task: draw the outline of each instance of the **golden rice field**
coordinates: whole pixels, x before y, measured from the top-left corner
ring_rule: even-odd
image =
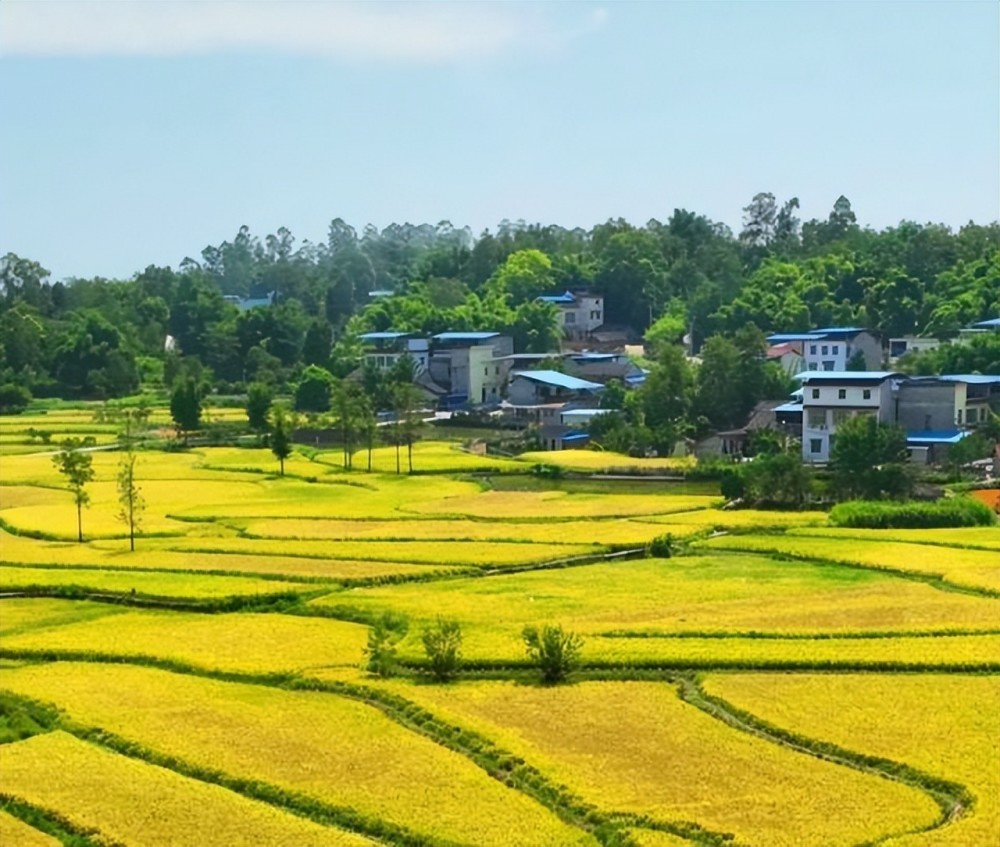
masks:
[[[824,512],[728,511],[707,487],[591,480],[550,485],[529,473],[536,462],[597,475],[628,465],[650,476],[677,473],[677,460],[633,460],[593,451],[529,454],[511,460],[465,453],[449,442],[420,441],[414,446],[414,475],[395,475],[395,449],[378,448],[369,475],[363,450],[345,472],[338,450],[295,452],[282,478],[266,448],[207,447],[139,454],[140,483],[147,506],[133,553],[117,518],[116,453],[95,451],[82,544],[76,542],[76,507],[49,455],[20,452],[26,429],[113,437],[114,428],[87,408],[0,421],[0,844],[52,845],[11,797],[111,845],[402,844],[400,832],[430,847],[612,847],[885,845],[889,847],[987,847],[1000,826],[1000,676],[1000,528],[870,531],[831,527]],[[930,793],[849,762],[828,762],[808,751],[820,741],[891,760],[964,786],[976,800],[945,824]],[[521,635],[524,626],[554,623],[582,636],[581,667],[565,686],[542,687],[528,666]],[[423,632],[441,617],[461,623],[463,659],[490,677],[468,672],[447,686],[426,677]],[[729,722],[680,697],[695,670],[709,694],[808,741],[803,750]],[[363,669],[372,622],[385,612],[403,620],[395,676],[382,680]],[[57,724],[23,740],[3,740],[14,694],[58,706]],[[614,549],[640,548],[667,532],[678,541],[673,558],[592,559]],[[520,761],[593,810],[590,816],[520,774]],[[503,769],[491,777],[468,732],[499,748]],[[130,756],[76,735],[97,728],[131,742]],[[311,803],[365,823],[350,831],[307,809]],[[228,408],[214,413],[231,422],[244,413]]]
[[[713,674],[706,677],[706,690],[783,728],[868,754],[905,762],[924,771],[965,785],[974,796],[975,805],[957,820],[936,832],[890,840],[892,847],[946,847],[996,844],[1000,830],[1000,676],[959,676],[919,675],[888,678],[876,675],[843,675]]]
[[[676,458],[671,457],[655,458],[637,458],[612,452],[570,449],[555,452],[545,451],[523,453],[518,457],[520,461],[527,463],[538,463],[557,466],[566,470],[601,473],[664,473],[675,472],[693,467],[695,463],[694,457]]]
[[[527,847],[595,843],[583,833],[567,826],[541,805],[491,778],[466,758],[396,724],[372,706],[326,693],[281,691],[261,686],[221,682],[146,668],[111,665],[60,663],[3,670],[3,686],[20,694],[59,705],[77,722],[102,728],[158,752],[245,779],[258,780],[399,824],[415,831],[459,843],[485,845],[523,844]]]
[[[308,821],[214,785],[179,775],[171,770],[120,755],[58,731],[16,742],[5,749],[2,764],[3,792],[51,811],[81,828],[97,832],[104,840],[143,847],[160,847],[167,844],[196,844],[208,847],[254,847],[261,844],[290,847],[362,847],[376,843],[353,833]],[[5,840],[4,844],[16,845],[22,842]],[[155,797],[155,814],[149,804]]]
[[[926,544],[880,541],[867,541],[850,538],[811,537],[798,535],[768,536],[735,535],[709,539],[698,543],[699,548],[706,550],[721,549],[770,552],[836,562],[851,563],[870,568],[913,573],[946,580],[956,586],[985,590],[1000,594],[1000,557],[993,551],[958,548],[944,549],[940,546]]]
[[[674,688],[664,683],[621,682],[581,683],[574,686],[548,689],[498,682],[468,682],[446,688],[390,683],[391,688],[452,721],[479,730],[604,810],[635,812],[666,822],[695,820],[714,832],[734,833],[739,843],[794,847],[805,844],[850,845],[929,824],[936,818],[937,806],[925,795],[910,788],[787,750],[726,726],[677,698]]]

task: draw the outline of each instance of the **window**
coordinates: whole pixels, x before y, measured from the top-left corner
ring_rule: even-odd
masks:
[[[815,362],[809,362],[808,365],[808,369],[809,371],[813,371],[817,370],[817,363]]]
[[[814,429],[826,428],[826,409],[810,409],[808,412],[808,427]]]
[[[817,352],[817,347],[814,343],[813,345],[810,345],[809,351],[811,355],[815,355]]]
[[[839,349],[839,345],[832,345],[831,349],[831,353],[834,355],[838,355]]]
[[[968,408],[966,411],[966,420],[968,424],[973,424],[977,423],[978,419],[978,409],[974,408]],[[959,410],[959,423],[961,423],[961,410]]]
[[[810,454],[818,454],[822,452],[822,439],[816,438],[810,440]]]
[[[853,415],[851,410],[842,408],[833,410],[833,426],[838,427]]]
[[[958,425],[962,425],[962,410],[960,409],[958,410],[957,411],[957,423]]]
[[[576,314],[573,312],[565,312],[565,323],[570,324],[575,324],[576,320]]]
[[[820,390],[817,388],[813,388],[811,391],[811,395],[812,399],[818,399],[820,396]]]
[[[845,388],[840,388],[842,389],[838,389],[838,399],[846,399],[847,393]]]
[[[868,400],[872,399],[871,398],[871,389],[863,389],[863,399]]]
[[[822,362],[823,366],[823,371],[834,371],[834,362],[830,360],[826,360]]]
[[[829,351],[828,349],[828,345],[822,345],[821,350],[821,354],[823,355],[827,355]]]

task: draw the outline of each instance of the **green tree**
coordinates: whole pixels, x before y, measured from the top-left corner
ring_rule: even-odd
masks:
[[[419,415],[419,409],[421,397],[419,389],[411,383],[397,383],[393,390],[393,401],[395,417],[393,428],[396,451],[396,470],[397,474],[401,473],[400,460],[400,446],[405,442],[407,449],[408,473],[413,474],[412,451],[413,444],[417,437],[421,422]]]
[[[141,494],[141,490],[136,481],[136,462],[137,458],[131,443],[124,450],[117,479],[117,487],[120,510],[118,516],[128,529],[130,544],[130,550],[134,552],[135,548],[135,536],[140,527],[142,513],[145,507],[145,501]]]
[[[246,412],[250,429],[258,434],[268,431],[268,415],[274,399],[271,387],[263,383],[255,382],[248,385],[247,394]]]
[[[841,497],[849,498],[879,499],[885,497],[905,497],[913,487],[907,466],[908,456],[905,433],[898,425],[881,423],[874,415],[860,415],[849,419],[838,426],[831,454],[831,467],[834,485]]]
[[[332,374],[324,368],[315,365],[311,365],[305,368],[295,391],[295,407],[296,411],[317,412],[324,412],[329,411],[331,404],[331,397],[334,381]]]
[[[270,436],[269,437],[271,451],[280,462],[280,475],[284,477],[284,462],[292,453],[291,430],[291,424],[283,407],[276,405],[272,407]]]
[[[508,299],[510,306],[515,307],[549,291],[555,286],[555,280],[551,259],[542,251],[535,249],[517,251],[509,255],[503,265],[499,267],[485,286],[486,291]]]
[[[583,641],[578,634],[564,631],[561,625],[545,625],[540,629],[534,626],[526,626],[521,633],[529,659],[540,668],[543,683],[554,684],[563,681],[578,663]]]
[[[365,670],[380,677],[390,677],[398,668],[397,652],[397,644],[406,633],[408,626],[406,617],[390,612],[384,612],[374,621],[369,629],[367,644],[364,652],[366,657]]]
[[[201,391],[193,378],[189,377],[176,384],[171,394],[170,411],[179,437],[183,436],[185,443],[190,432],[198,429],[201,419]]]
[[[65,477],[70,489],[73,493],[77,510],[78,524],[78,542],[82,543],[83,539],[82,528],[82,507],[88,503],[90,499],[85,487],[94,477],[91,454],[82,451],[83,443],[80,438],[70,438],[63,441],[62,449],[53,456],[53,463],[58,471]]]
[[[422,635],[424,649],[430,663],[431,672],[438,681],[445,682],[453,678],[459,669],[461,658],[462,633],[460,624],[456,621],[443,619],[439,617],[435,625],[424,629]]]
[[[752,503],[793,508],[800,508],[806,501],[812,490],[812,471],[804,465],[799,456],[781,452],[760,455],[745,467],[746,496]]]

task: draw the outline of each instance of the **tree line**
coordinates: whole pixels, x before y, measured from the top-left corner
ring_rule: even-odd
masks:
[[[310,365],[343,377],[359,364],[358,331],[391,329],[429,333],[447,330],[497,330],[512,334],[518,351],[545,352],[559,345],[557,310],[534,299],[540,294],[585,287],[605,295],[605,322],[658,343],[675,344],[687,333],[696,351],[714,335],[731,335],[751,323],[764,330],[793,331],[835,324],[863,325],[891,335],[924,332],[948,337],[970,322],[1000,314],[1000,223],[969,224],[954,231],[943,225],[907,222],[879,231],[859,225],[848,199],[839,197],[827,218],[799,222],[795,197],[780,204],[771,193],[760,193],[746,206],[740,233],[694,212],[676,209],[665,223],[653,219],[640,227],[618,218],[585,230],[507,221],[478,235],[447,223],[355,229],[338,217],[330,223],[326,243],[300,243],[284,228],[261,239],[242,226],[233,239],[184,259],[177,268],[150,266],[126,280],[73,278],[53,282],[40,262],[8,253],[0,262],[0,411],[15,411],[32,396],[101,399],[130,395],[141,385],[167,386],[192,377],[223,393],[242,392],[250,382],[263,382],[287,391]],[[274,306],[241,311],[230,298],[273,296]],[[393,297],[372,297],[372,292],[393,292]]]

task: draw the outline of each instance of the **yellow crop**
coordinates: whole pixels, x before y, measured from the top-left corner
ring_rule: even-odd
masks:
[[[233,596],[272,594],[283,592],[308,590],[317,587],[296,583],[240,577],[180,575],[151,571],[122,571],[91,568],[35,568],[0,565],[0,589],[7,591],[30,586],[79,586],[95,591],[128,592],[133,590],[142,594],[191,598],[219,598]]]
[[[882,542],[796,535],[774,536],[735,535],[710,539],[698,544],[705,548],[713,548],[784,553],[829,561],[854,563],[871,568],[913,572],[944,577],[954,584],[1000,591],[1000,557],[993,551],[964,549],[896,542]]]
[[[689,526],[699,524],[704,527],[735,528],[760,528],[809,526],[826,524],[828,515],[823,512],[808,511],[798,512],[784,512],[773,510],[758,510],[750,509],[732,510],[708,509],[700,511],[649,517],[641,520],[666,524],[682,523]],[[662,531],[669,531],[668,526]]]
[[[640,546],[669,530],[656,524],[626,519],[596,521],[522,522],[451,519],[439,520],[329,520],[271,519],[239,523],[250,535],[275,538],[348,540],[353,539],[422,539],[482,541],[510,541],[579,544],[584,541],[592,544]]]
[[[692,842],[686,839],[665,832],[648,829],[636,829],[627,830],[632,837],[638,843],[639,847],[691,847]]]
[[[608,518],[658,514],[706,509],[720,502],[718,497],[699,495],[684,495],[668,496],[652,494],[570,494],[564,491],[485,491],[476,496],[458,495],[422,502],[413,502],[403,506],[404,510],[420,514],[457,515],[499,519]]]
[[[476,471],[501,473],[506,472],[525,472],[524,466],[515,460],[502,457],[474,454],[463,450],[454,443],[432,441],[413,444],[413,468],[415,473],[432,473],[449,472],[464,473]],[[372,470],[376,473],[396,473],[396,450],[394,446],[374,448],[372,452]],[[353,467],[356,472],[366,470],[368,466],[368,453],[366,448],[353,453]],[[342,455],[336,450],[323,454],[323,461],[338,466],[342,466]],[[400,449],[400,469],[405,473],[409,471],[406,447]]]
[[[113,753],[58,731],[5,746],[0,778],[6,793],[52,811],[81,828],[97,830],[103,838],[137,847],[162,847],[169,844],[209,847],[257,847],[362,847],[376,842],[336,828],[323,826],[213,784],[181,776],[176,772]],[[3,840],[12,847],[23,842]]]
[[[689,820],[716,831],[735,833],[738,843],[784,847],[852,845],[933,822],[938,808],[923,792],[796,753],[731,728],[682,701],[671,686],[661,683],[603,682],[546,688],[498,682],[469,682],[444,687],[388,683],[388,687],[457,723],[478,730],[602,809],[646,814],[662,821]]]
[[[927,585],[873,572],[752,556],[719,556],[646,559],[522,573],[478,579],[376,587],[340,592],[313,601],[315,605],[346,604],[368,611],[394,610],[411,617],[411,634],[401,646],[415,657],[423,656],[417,623],[430,623],[440,615],[461,621],[466,656],[485,658],[523,658],[520,631],[527,624],[552,621],[585,635],[622,630],[634,632],[736,632],[763,631],[793,634],[907,630],[996,629],[996,600],[942,591]],[[692,645],[659,644],[657,639],[587,639],[584,650],[587,657],[680,655]],[[761,642],[760,650],[809,650],[799,642]],[[726,650],[727,640],[707,644],[716,652]],[[891,647],[879,644],[872,648],[881,652]]]
[[[892,529],[884,530],[820,527],[794,530],[792,534],[819,536],[842,539],[853,538],[869,541],[892,541],[963,547],[982,547],[1000,550],[1000,525],[991,527],[976,527],[921,529]]]
[[[103,728],[158,751],[244,779],[260,780],[445,839],[465,844],[532,847],[594,843],[592,839],[560,822],[553,814],[523,794],[502,785],[464,757],[399,726],[374,707],[329,694],[314,692],[289,692],[258,686],[219,682],[140,667],[59,663],[2,670],[0,684],[18,693],[58,704],[75,720]]]
[[[376,561],[395,561],[441,565],[460,565],[505,566],[537,563],[600,551],[593,545],[543,544],[509,542],[429,541],[299,541],[270,539],[222,538],[199,538],[195,539],[171,539],[166,546],[175,550],[203,550],[215,552],[280,554]]]
[[[124,610],[120,607],[107,604],[77,601],[73,602],[42,598],[4,598],[0,607],[0,634],[4,637],[3,646],[7,646],[6,637],[35,630],[42,630],[120,614]]]
[[[205,668],[253,672],[303,671],[313,667],[361,663],[368,630],[361,625],[322,618],[250,613],[206,614],[136,610],[119,612],[112,626],[100,619],[65,624],[54,628],[36,628],[4,636],[4,647],[12,649],[90,651],[120,655],[156,656],[191,663]]]
[[[61,843],[59,840],[36,829],[7,813],[0,810],[0,844],[16,847],[60,847]]]
[[[588,450],[563,450],[559,451],[540,451],[521,454],[518,458],[521,462],[532,464],[541,463],[584,472],[633,473],[667,472],[691,469],[696,463],[694,457],[637,458],[618,453]]]
[[[1000,826],[1000,676],[850,675],[711,674],[706,681],[706,689],[776,725],[813,738],[832,742],[854,751],[905,763],[932,775],[964,784],[975,796],[975,806],[953,823],[927,833],[891,840],[893,847],[963,847],[996,844]]]

